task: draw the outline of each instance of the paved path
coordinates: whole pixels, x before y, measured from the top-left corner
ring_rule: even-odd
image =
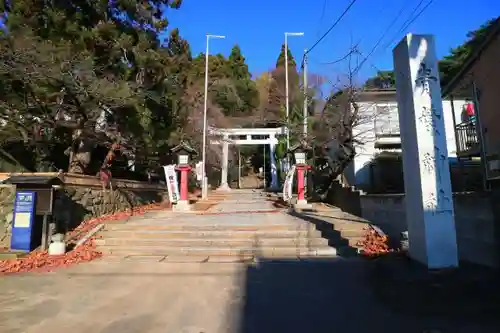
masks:
[[[499,332],[499,328],[486,325],[476,326],[466,321],[452,322],[446,318],[419,318],[398,316],[376,302],[365,283],[366,263],[360,259],[345,260],[340,259],[332,261],[289,262],[285,261],[262,262],[250,265],[236,264],[187,263],[183,264],[127,261],[114,262],[102,260],[47,274],[27,274],[0,278],[0,333],[67,333],[268,333],[338,332],[361,333],[421,333],[431,329],[440,329],[434,332]],[[249,193],[237,199],[238,203],[228,201],[219,205],[219,209],[248,209],[249,201],[259,201]],[[222,223],[244,214],[217,216]],[[259,208],[267,206],[261,201]]]
[[[233,190],[233,195],[223,201],[219,204],[213,207],[208,211],[213,212],[223,212],[228,213],[235,212],[242,213],[240,212],[259,211],[271,211],[276,209],[273,205],[271,201],[266,201],[261,190]]]

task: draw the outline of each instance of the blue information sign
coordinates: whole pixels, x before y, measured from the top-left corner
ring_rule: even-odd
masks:
[[[11,241],[11,250],[18,250],[28,252],[32,250],[32,238],[33,224],[35,216],[35,212],[36,192],[30,191],[18,191],[16,195],[13,213],[13,223]]]

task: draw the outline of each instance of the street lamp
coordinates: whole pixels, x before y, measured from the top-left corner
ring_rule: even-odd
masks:
[[[223,39],[226,37],[219,35],[214,35],[206,34],[206,51],[205,58],[206,56],[205,73],[204,101],[203,127],[203,133],[202,156],[202,199],[207,199],[208,191],[208,187],[207,189],[208,184],[206,174],[206,141],[207,119],[207,112],[208,90],[208,73],[209,51],[209,42],[210,38]]]
[[[289,90],[288,67],[288,36],[302,36],[305,34],[302,32],[285,32],[285,101],[286,105],[287,137],[287,150],[289,150],[290,146],[289,121]],[[289,159],[287,158],[288,163],[287,168],[289,165]]]

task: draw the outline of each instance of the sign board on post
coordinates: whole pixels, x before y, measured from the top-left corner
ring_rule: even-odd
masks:
[[[201,182],[203,177],[203,162],[198,162],[195,167],[196,178],[198,182]]]
[[[286,176],[285,181],[283,187],[283,200],[288,201],[292,199],[292,192],[293,178],[295,171],[295,165],[293,165],[289,170]]]
[[[29,252],[32,250],[32,238],[33,224],[35,216],[36,192],[32,191],[18,191],[16,195],[13,213],[13,223],[11,241],[11,249]]]
[[[168,191],[169,199],[171,203],[176,203],[179,199],[179,190],[178,185],[177,174],[175,169],[175,165],[166,165],[168,166],[164,166],[164,169],[167,186]]]

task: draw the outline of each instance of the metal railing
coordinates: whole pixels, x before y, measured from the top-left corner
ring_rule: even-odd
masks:
[[[469,121],[461,123],[456,126],[457,144],[457,153],[465,153],[474,151],[479,149],[479,142],[477,134],[475,120],[469,120]]]

